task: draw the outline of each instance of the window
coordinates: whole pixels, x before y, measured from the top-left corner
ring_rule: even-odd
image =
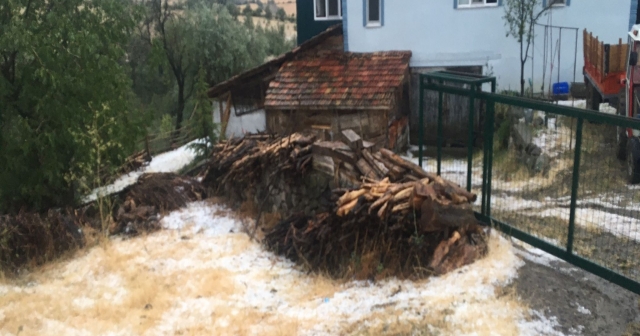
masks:
[[[366,8],[365,12],[366,18],[366,26],[373,27],[381,26],[382,21],[381,18],[382,13],[381,12],[382,7],[381,4],[381,0],[365,0]]]
[[[483,7],[496,6],[498,5],[498,0],[457,0],[458,2],[458,8]]]
[[[546,8],[547,7],[561,7],[570,6],[570,1],[572,0],[543,0],[542,2],[542,6]]]
[[[342,15],[341,10],[341,0],[314,0],[315,4],[315,20],[340,20]]]

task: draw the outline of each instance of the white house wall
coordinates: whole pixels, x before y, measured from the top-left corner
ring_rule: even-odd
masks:
[[[513,37],[506,37],[506,30],[503,19],[504,6],[496,7],[454,9],[454,0],[384,0],[384,26],[376,28],[363,27],[363,0],[346,0],[348,17],[344,22],[348,33],[348,51],[359,52],[368,52],[394,50],[409,50],[413,52],[411,66],[416,67],[489,65],[498,80],[498,89],[519,89],[519,45]],[[616,43],[620,37],[625,43],[629,20],[630,0],[572,0],[570,6],[553,9],[551,13],[541,19],[539,23],[579,28],[577,54],[575,58],[575,32],[563,30],[561,53],[560,81],[573,81],[574,63],[576,67],[576,81],[582,81],[582,30],[586,28],[606,43]],[[539,91],[542,80],[544,31],[541,27],[536,32],[534,55],[535,90]],[[527,83],[532,74],[531,61],[525,67],[525,79]],[[557,53],[554,62],[553,82],[557,82]],[[548,63],[545,81],[548,88],[550,62]],[[558,33],[555,29],[552,44],[556,43]]]
[[[252,113],[239,116],[236,116],[235,111],[232,105],[231,110],[230,117],[225,134],[226,138],[236,137],[240,137],[247,133],[251,133],[262,132],[266,130],[266,115],[264,110],[262,109]],[[213,103],[213,118],[214,122],[219,124],[221,120],[218,101]],[[226,103],[223,103],[223,111],[225,108]]]

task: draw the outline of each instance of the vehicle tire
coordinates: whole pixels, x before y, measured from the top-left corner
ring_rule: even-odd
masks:
[[[628,139],[627,135],[626,128],[621,127],[617,126],[616,129],[617,151],[617,155],[616,155],[619,160],[625,160],[627,156],[627,145]],[[626,98],[624,88],[620,92],[618,96],[618,115],[624,116],[626,113]]]
[[[627,179],[630,184],[635,184],[640,183],[640,139],[637,137],[633,137],[628,140],[627,149]]]

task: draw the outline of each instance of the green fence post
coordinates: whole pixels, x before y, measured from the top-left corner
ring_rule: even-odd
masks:
[[[468,151],[467,174],[467,190],[471,192],[472,182],[472,165],[473,153],[474,131],[473,129],[474,125],[474,118],[475,113],[474,99],[476,86],[470,85],[469,106],[468,139]]]
[[[571,200],[570,209],[569,226],[567,242],[567,252],[572,254],[574,236],[575,222],[575,215],[579,181],[580,163],[581,146],[582,138],[583,118],[578,118],[578,121],[576,131],[576,139],[575,146],[573,174],[572,179]]]
[[[483,149],[483,157],[482,176],[482,180],[481,203],[481,214],[486,215],[485,209],[486,205],[486,192],[487,172],[488,160],[489,152],[487,136],[489,132],[488,129],[488,123],[485,118],[484,132]],[[487,110],[488,108],[488,102],[487,104]]]
[[[443,134],[443,92],[439,90],[438,100],[438,104],[437,137],[437,175],[441,175],[442,148]],[[440,80],[440,84],[442,85],[444,81]]]
[[[495,101],[485,100],[486,108],[486,114],[484,131],[483,158],[483,171],[482,194],[481,214],[489,216],[488,204],[487,202],[490,186],[489,178],[490,164],[490,156],[492,160],[493,146],[493,119],[495,108]],[[491,81],[491,93],[495,93],[496,89],[496,80],[494,77]],[[488,118],[490,114],[492,118]],[[492,113],[489,113],[490,109]]]
[[[419,77],[419,91],[420,89],[419,96],[420,97],[419,102],[419,149],[418,153],[419,157],[419,166],[422,167],[423,161],[423,154],[424,132],[424,98],[423,77],[422,73]]]
[[[487,170],[486,174],[485,191],[486,195],[485,206],[485,215],[489,217],[491,216],[491,200],[492,178],[493,149],[494,125],[495,103],[493,99],[487,99],[487,127],[488,131],[485,137],[486,144],[487,148],[486,152],[487,154],[486,162],[487,162],[486,170]]]

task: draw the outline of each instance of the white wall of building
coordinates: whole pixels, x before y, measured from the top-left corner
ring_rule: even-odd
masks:
[[[264,110],[262,109],[252,113],[239,116],[235,115],[235,110],[232,104],[229,122],[225,134],[226,138],[236,137],[240,137],[247,133],[252,133],[261,132],[266,130],[266,115]],[[213,107],[213,119],[214,123],[221,123],[221,115],[218,102],[214,102]],[[223,103],[223,111],[226,103]]]
[[[513,37],[506,37],[506,29],[503,18],[505,6],[477,8],[454,8],[454,0],[384,0],[384,26],[374,28],[364,27],[363,16],[364,0],[346,0],[348,17],[346,23],[349,52],[368,52],[394,50],[409,50],[413,52],[411,66],[416,67],[489,65],[498,80],[498,89],[519,89],[520,76],[519,71],[519,45]],[[540,19],[538,23],[579,28],[577,54],[575,58],[575,32],[563,31],[560,64],[560,81],[573,81],[574,63],[576,67],[576,81],[582,81],[582,30],[586,28],[606,43],[617,43],[619,38],[626,42],[631,0],[571,0],[570,6],[556,8]],[[541,27],[536,32],[534,55],[534,89],[539,92],[542,81],[544,49],[544,32]],[[525,81],[532,77],[532,64],[529,60],[525,69]],[[553,84],[557,81],[557,52],[554,56]],[[554,30],[551,45],[555,48],[559,31]],[[548,88],[550,62],[547,62],[545,83]]]

